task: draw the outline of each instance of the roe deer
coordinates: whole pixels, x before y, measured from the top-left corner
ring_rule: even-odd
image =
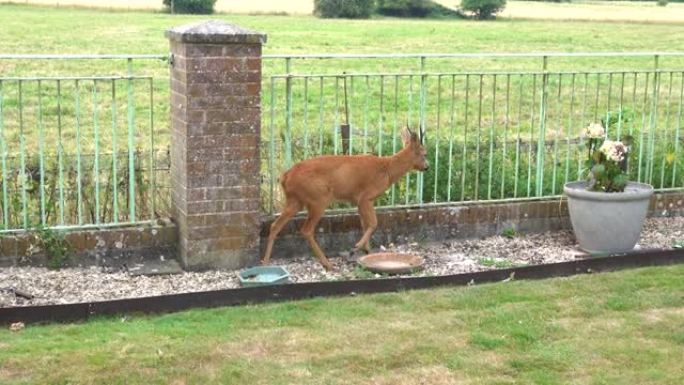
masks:
[[[262,263],[269,264],[275,238],[289,220],[302,208],[306,208],[309,215],[300,231],[309,244],[324,269],[331,270],[331,264],[314,238],[315,229],[325,210],[334,201],[346,201],[358,206],[363,235],[355,245],[353,251],[363,250],[370,253],[369,239],[378,225],[374,207],[374,200],[386,191],[390,186],[411,170],[426,171],[429,166],[421,138],[407,127],[402,133],[403,149],[392,156],[384,157],[368,155],[356,155],[322,156],[302,161],[296,164],[290,169],[282,174],[280,181],[286,200],[285,205],[280,215],[271,225],[266,248]]]

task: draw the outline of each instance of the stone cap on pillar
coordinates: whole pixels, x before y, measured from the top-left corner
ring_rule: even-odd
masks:
[[[219,20],[209,20],[196,23],[179,26],[170,29],[165,32],[165,36],[172,41],[185,43],[208,44],[262,44],[266,42],[267,35]]]

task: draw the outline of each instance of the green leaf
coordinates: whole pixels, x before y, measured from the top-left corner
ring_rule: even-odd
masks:
[[[626,146],[631,146],[634,142],[634,137],[630,135],[626,135],[621,138],[621,142]]]
[[[595,178],[600,179],[603,175],[605,172],[605,166],[602,164],[597,164],[592,167],[591,171]]]
[[[618,192],[623,192],[628,182],[628,177],[624,174],[620,174],[615,176],[612,180],[612,190]]]

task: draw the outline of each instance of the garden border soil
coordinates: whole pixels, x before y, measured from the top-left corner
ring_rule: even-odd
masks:
[[[259,287],[230,289],[96,302],[53,305],[0,308],[0,324],[19,322],[30,323],[64,321],[83,321],[94,317],[120,315],[131,313],[144,313],[148,314],[174,312],[195,308],[206,308],[302,299],[314,297],[339,296],[430,288],[444,286],[454,286],[502,281],[509,279],[540,279],[651,266],[658,266],[684,263],[684,248],[671,250],[649,250],[563,262],[451,275],[424,277],[383,278],[379,279],[298,283]]]

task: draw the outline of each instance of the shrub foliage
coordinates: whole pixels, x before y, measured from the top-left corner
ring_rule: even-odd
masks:
[[[373,0],[314,0],[314,14],[319,17],[326,18],[369,18],[373,10],[374,2]]]
[[[214,6],[217,0],[163,0],[163,3],[167,11],[175,13],[190,14],[210,14],[214,13]]]
[[[377,12],[383,15],[401,17],[426,17],[431,12],[432,2],[428,0],[377,0]]]
[[[457,17],[462,16],[456,11],[448,8],[431,0],[376,0],[376,12],[381,15],[399,17],[415,17],[419,18],[434,17]]]
[[[462,10],[473,13],[474,17],[480,20],[490,19],[494,18],[497,13],[504,9],[506,4],[506,0],[462,0],[461,5]]]

